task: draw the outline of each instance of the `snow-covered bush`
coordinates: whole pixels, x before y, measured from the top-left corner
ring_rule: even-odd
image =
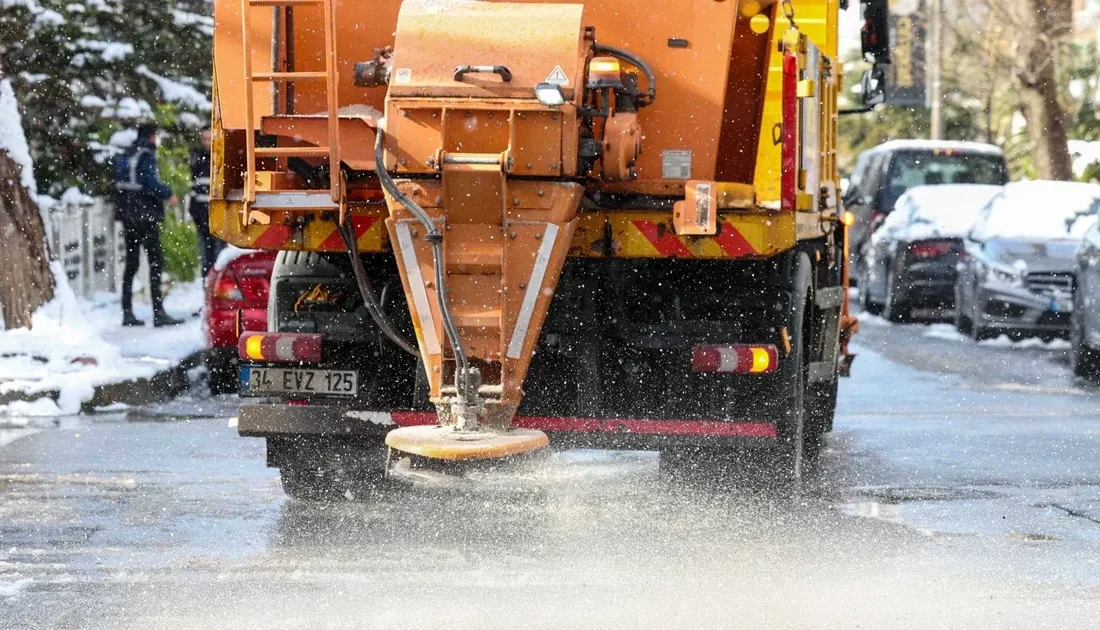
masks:
[[[16,83],[41,193],[56,195],[73,185],[93,194],[108,191],[111,159],[125,143],[111,143],[112,137],[133,121],[155,118],[168,129],[165,146],[183,146],[196,140],[197,128],[209,117],[212,19],[212,3],[208,0],[170,0],[166,2],[137,2],[122,0],[0,0],[0,69]]]

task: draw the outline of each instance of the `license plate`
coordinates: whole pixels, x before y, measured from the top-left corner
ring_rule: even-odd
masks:
[[[295,394],[313,394],[347,396],[356,396],[358,389],[358,375],[356,371],[271,368],[263,368],[242,366],[240,373],[240,390],[243,395],[258,395],[284,393]]]
[[[1052,298],[1051,302],[1050,311],[1057,312],[1068,313],[1073,311],[1073,302],[1069,299],[1064,299]]]

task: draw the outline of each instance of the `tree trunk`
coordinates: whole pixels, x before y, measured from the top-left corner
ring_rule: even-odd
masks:
[[[1062,103],[1058,67],[1058,61],[1063,41],[1072,23],[1072,8],[1070,0],[1027,0],[1027,7],[1033,20],[1032,39],[1027,46],[1022,70],[1017,77],[1021,92],[1021,99],[1025,107],[1029,134],[1033,149],[1034,166],[1040,179],[1070,180],[1074,178],[1069,150],[1065,111]]]
[[[30,327],[32,315],[37,308],[52,298],[54,293],[54,279],[50,270],[46,241],[45,228],[37,203],[21,181],[21,167],[4,151],[0,149],[0,240],[0,307],[6,329]]]

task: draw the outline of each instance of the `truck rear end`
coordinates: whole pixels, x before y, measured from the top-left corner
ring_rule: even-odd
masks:
[[[713,2],[643,6],[621,0],[571,3],[394,1],[349,3],[218,0],[212,228],[239,246],[283,250],[273,274],[268,332],[241,337],[242,393],[269,401],[241,408],[240,433],[268,439],[269,463],[281,468],[290,494],[312,496],[381,466],[385,445],[432,458],[495,457],[551,444],[664,450],[699,449],[705,458],[744,442],[778,450],[777,476],[793,479],[831,425],[838,375],[850,363],[845,343],[855,324],[847,315],[845,228],[838,198],[835,153],[839,67],[835,64],[837,5],[831,0]]]

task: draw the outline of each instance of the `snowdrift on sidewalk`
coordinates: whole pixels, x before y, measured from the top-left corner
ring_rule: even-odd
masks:
[[[55,297],[34,314],[32,328],[0,331],[0,398],[20,393],[28,398],[58,392],[57,400],[42,398],[28,402],[19,400],[0,407],[0,415],[24,417],[78,414],[83,403],[92,399],[98,386],[154,376],[157,372],[173,367],[184,357],[202,349],[202,336],[199,322],[193,319],[178,327],[157,329],[149,328],[122,329],[118,324],[121,317],[116,296],[111,304],[102,304],[99,311],[77,299],[68,284],[59,263],[51,264],[57,284]],[[190,306],[202,292],[196,282],[196,287],[185,286],[169,295],[168,306]]]

